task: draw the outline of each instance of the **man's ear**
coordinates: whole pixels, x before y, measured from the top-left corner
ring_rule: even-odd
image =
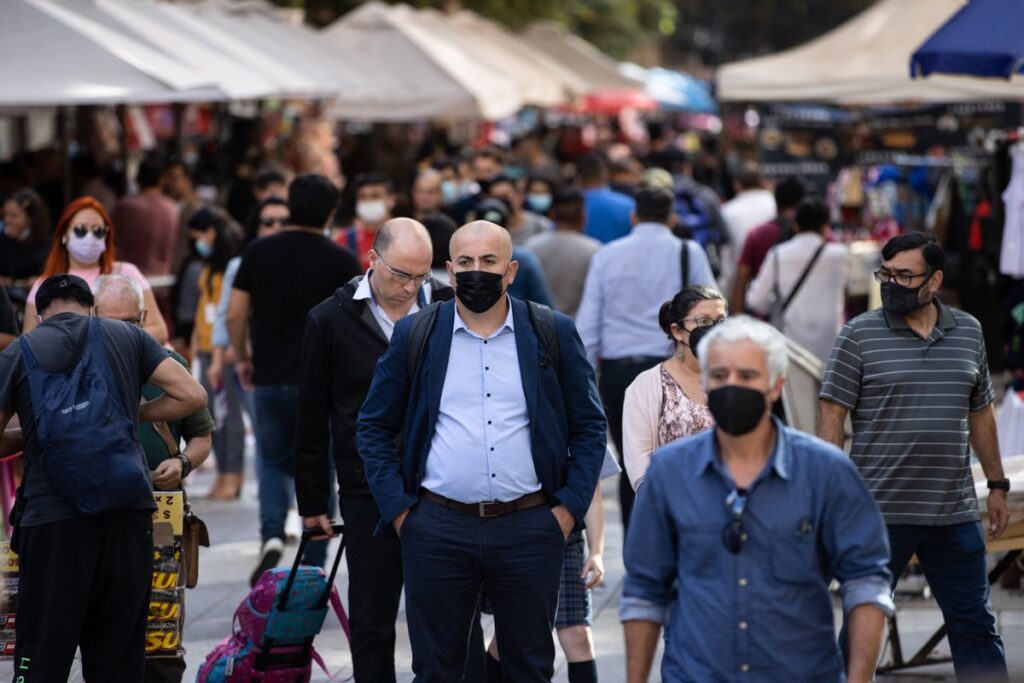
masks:
[[[930,285],[930,288],[933,293],[937,293],[941,287],[944,279],[944,273],[941,269],[932,274]]]

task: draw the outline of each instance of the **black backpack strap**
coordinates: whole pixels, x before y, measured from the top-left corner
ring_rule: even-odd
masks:
[[[547,306],[528,300],[527,303],[530,320],[535,332],[545,351],[546,360],[550,362],[556,374],[558,374],[560,365],[560,345],[553,311]]]
[[[680,260],[682,280],[681,279],[682,285],[681,289],[686,287],[688,285],[689,277],[689,264],[690,266],[689,250],[688,246],[689,240],[683,238],[681,248],[681,256]]]
[[[433,302],[419,311],[414,317],[411,326],[407,350],[407,379],[411,383],[422,361],[422,357],[425,351],[428,338],[435,322],[441,302]]]
[[[827,243],[823,241],[810,260],[804,269],[794,287],[782,305],[782,312],[785,312],[804,283],[816,262],[822,253]]]

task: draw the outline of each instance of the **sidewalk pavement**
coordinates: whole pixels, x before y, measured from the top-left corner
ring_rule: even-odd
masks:
[[[188,667],[184,680],[193,681],[199,666],[216,644],[230,634],[234,610],[248,592],[248,578],[259,557],[257,486],[250,474],[240,499],[232,502],[211,502],[201,498],[212,482],[212,471],[200,471],[191,476],[188,488],[195,512],[207,522],[213,547],[201,550],[199,586],[186,594],[186,625],[184,633]],[[614,480],[608,480],[603,488],[606,513],[606,581],[594,594],[595,621],[594,636],[600,680],[606,683],[619,683],[625,680],[625,655],[621,627],[617,615],[617,603],[624,574],[621,557],[621,525]],[[993,601],[1010,662],[1011,681],[1024,683],[1024,592],[995,590]],[[933,601],[918,598],[899,601],[901,636],[907,658],[941,625],[941,616]],[[347,644],[334,616],[328,615],[326,626],[315,643],[335,679],[342,680],[353,675]],[[956,681],[950,663],[879,677],[880,683],[939,683]],[[412,681],[411,660],[403,607],[399,617],[396,662],[400,683]],[[567,683],[566,661],[557,647],[555,682]],[[337,583],[346,603],[347,571],[342,562]],[[312,682],[321,683],[330,680],[314,667]],[[10,662],[0,666],[0,677],[10,680]],[[290,545],[282,563],[290,565],[296,545]],[[70,681],[82,681],[77,661]],[[488,638],[494,629],[487,620],[484,633]],[[937,651],[948,654],[948,645],[943,641]],[[251,460],[246,464],[252,472]]]

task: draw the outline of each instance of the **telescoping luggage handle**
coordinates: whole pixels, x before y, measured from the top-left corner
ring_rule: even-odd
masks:
[[[292,568],[277,607],[281,611],[285,611],[286,603],[299,569],[308,542],[323,531],[318,528],[311,529],[304,529]],[[332,524],[332,530],[335,534],[340,536],[340,544],[327,581],[325,593],[319,603],[319,607],[325,607],[328,602],[344,549],[345,542],[344,537],[344,524]]]

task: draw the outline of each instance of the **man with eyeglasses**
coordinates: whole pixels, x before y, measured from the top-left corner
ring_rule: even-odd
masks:
[[[972,447],[988,480],[988,538],[1001,536],[1008,522],[1007,494],[1009,487],[1000,459],[993,394],[981,325],[971,315],[945,305],[936,297],[943,280],[945,255],[933,236],[916,231],[892,238],[882,249],[882,267],[874,274],[881,283],[883,308],[855,318],[842,329],[832,353],[820,395],[819,436],[841,447],[847,413],[851,412],[853,431],[852,457],[882,510],[892,551],[891,571],[894,584],[916,554],[945,620],[955,669],[961,680],[1007,681],[1004,649],[990,605],[985,556],[985,534],[981,524],[971,469]]]
[[[180,491],[187,476],[206,461],[211,451],[215,423],[207,408],[203,407],[181,419],[158,422],[141,422],[138,427],[138,437],[151,472],[153,488],[159,491]],[[92,288],[95,299],[95,312],[98,317],[120,321],[142,328],[146,317],[142,290],[138,282],[128,276],[116,275],[99,275]],[[144,683],[181,683],[186,667],[184,653],[176,656],[147,657]],[[163,394],[163,390],[150,382],[141,387],[143,401],[154,400]],[[184,358],[172,350],[167,350],[166,354],[187,369],[188,365]],[[184,597],[180,596],[181,608],[184,611]],[[177,447],[183,439],[185,443],[184,449]]]
[[[337,476],[340,506],[345,525],[354,676],[357,682],[386,683],[395,681],[394,649],[396,621],[403,582],[401,553],[398,538],[373,538],[380,516],[369,489],[355,440],[358,411],[365,400],[378,360],[388,348],[396,322],[432,302],[452,299],[453,288],[429,276],[434,252],[430,236],[422,224],[406,217],[387,221],[377,230],[368,257],[370,266],[366,274],[352,279],[310,312],[307,318],[301,354],[302,362],[295,453],[296,488],[299,510],[308,528],[320,527],[330,536],[328,501],[331,486],[328,453],[332,454]]]
[[[855,468],[839,449],[783,425],[771,413],[771,406],[783,390],[788,366],[786,339],[770,325],[741,315],[717,325],[698,343],[698,355],[715,429],[657,449],[637,499],[625,554],[627,572],[619,610],[626,634],[628,683],[647,682],[663,624],[668,633],[661,675],[667,683],[719,681],[803,681],[867,683],[873,678],[886,613],[894,609],[889,592],[888,551],[881,514]],[[843,607],[850,629],[851,652],[845,671],[835,635],[830,581],[840,580]]]

